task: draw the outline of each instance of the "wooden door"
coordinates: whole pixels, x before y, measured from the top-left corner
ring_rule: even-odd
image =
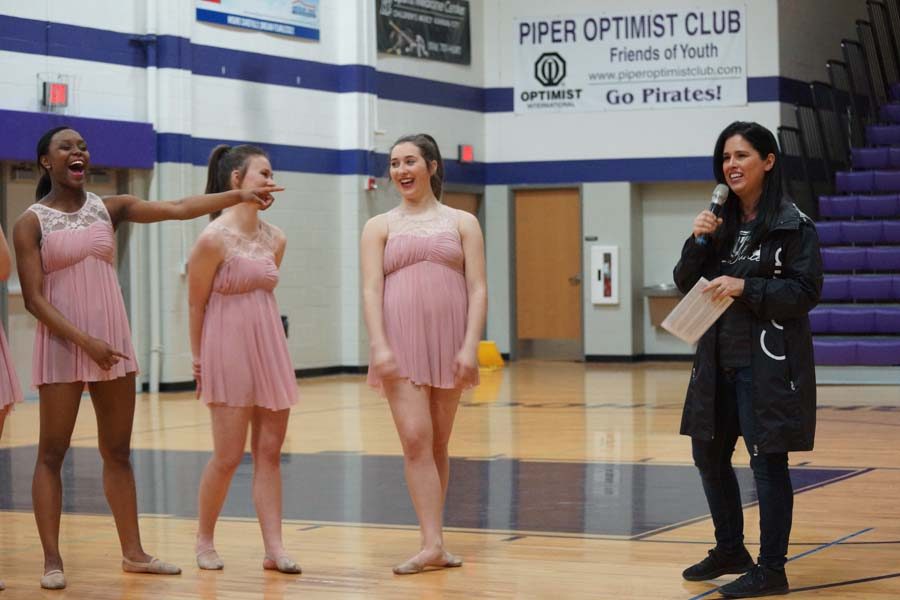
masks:
[[[580,342],[582,335],[582,301],[581,212],[579,191],[575,189],[552,189],[548,190],[524,190],[515,192],[516,319],[517,337],[521,340],[574,340]]]
[[[448,192],[443,192],[441,201],[445,205],[471,213],[477,217],[480,203],[480,199],[479,195],[472,193]]]

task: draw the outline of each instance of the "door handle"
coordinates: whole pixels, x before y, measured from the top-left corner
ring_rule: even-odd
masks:
[[[574,286],[580,285],[582,281],[582,276],[579,274],[577,274],[573,276],[568,278],[569,283]]]

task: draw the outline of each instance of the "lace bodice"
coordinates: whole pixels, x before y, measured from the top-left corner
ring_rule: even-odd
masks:
[[[40,223],[42,236],[57,231],[83,229],[97,222],[104,222],[111,225],[111,219],[101,198],[92,192],[87,192],[85,202],[78,211],[71,213],[63,212],[39,203],[32,204],[29,209],[37,215]]]
[[[249,237],[222,224],[215,220],[209,225],[224,237],[226,249],[226,259],[236,256],[253,259],[273,259],[277,248],[277,239],[274,227],[260,220],[257,232],[254,236]]]
[[[458,217],[455,209],[439,204],[436,211],[430,211],[424,215],[413,215],[405,214],[401,207],[396,207],[386,213],[389,239],[398,235],[409,235],[419,237],[426,237],[440,233],[448,232],[458,234]]]

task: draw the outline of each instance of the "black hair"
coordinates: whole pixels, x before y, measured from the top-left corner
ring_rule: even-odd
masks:
[[[249,159],[255,156],[262,156],[268,158],[268,154],[259,147],[247,144],[243,144],[233,147],[223,144],[215,147],[211,152],[208,165],[208,173],[205,193],[218,193],[231,190],[231,175],[233,171],[238,170],[240,180],[246,175]],[[211,221],[221,215],[221,210],[210,214]]]
[[[49,173],[43,166],[40,161],[41,157],[48,154],[51,141],[55,134],[63,130],[72,129],[69,125],[66,125],[53,128],[44,133],[38,141],[36,149],[36,160],[41,173],[35,192],[35,200],[38,201],[47,195],[52,190],[52,184]]]
[[[443,187],[444,171],[444,166],[440,151],[437,142],[431,135],[423,133],[402,136],[397,139],[391,147],[391,151],[398,145],[402,143],[412,143],[418,148],[422,156],[430,168],[430,164],[433,160],[438,164],[434,174],[431,175],[430,182],[432,190],[436,198],[440,201]]]
[[[742,136],[759,154],[764,161],[770,154],[776,158],[773,167],[764,174],[761,197],[757,206],[757,222],[750,237],[749,248],[755,248],[770,230],[774,227],[784,195],[781,156],[776,139],[770,130],[755,122],[735,121],[726,127],[720,134],[715,146],[713,160],[713,172],[717,182],[726,184],[723,168],[724,147],[728,139],[736,135]],[[734,192],[729,189],[729,195],[723,208],[723,224],[721,234],[717,236],[719,250],[723,247],[730,249],[741,223],[742,215],[740,200]]]

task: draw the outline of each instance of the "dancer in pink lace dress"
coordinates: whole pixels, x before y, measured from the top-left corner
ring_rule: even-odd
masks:
[[[421,547],[418,553],[393,569],[396,574],[415,574],[429,567],[458,567],[463,561],[444,549],[442,517],[449,476],[448,442],[462,390],[478,384],[477,349],[486,314],[486,287],[483,237],[477,219],[468,213],[445,206],[439,202],[443,180],[443,165],[437,144],[431,136],[421,134],[399,138],[390,153],[390,176],[402,199],[398,207],[370,219],[363,231],[361,244],[364,308],[370,343],[369,383],[382,390],[387,397],[403,449],[406,480],[421,529]]]
[[[13,404],[22,400],[22,395],[21,391],[2,326],[0,326],[0,435],[1,437],[6,416],[12,410]],[[0,282],[8,280],[11,269],[11,259],[8,246],[2,228],[0,228]],[[0,590],[4,589],[3,581],[0,581]]]
[[[199,493],[199,524],[196,543],[197,563],[201,569],[219,570],[225,566],[214,547],[214,529],[234,474],[242,460],[248,429],[252,429],[251,448],[254,467],[253,495],[265,547],[263,568],[296,574],[302,571],[284,549],[281,530],[282,504],[280,462],[291,407],[297,402],[297,384],[273,290],[278,282],[278,270],[285,251],[286,238],[279,229],[261,220],[255,207],[243,204],[226,210],[206,227],[193,249],[189,263],[190,333],[198,395],[210,408],[215,451],[203,473]],[[213,151],[209,161],[207,193],[274,185],[271,165],[265,152],[253,146],[243,145],[234,147],[220,146]]]
[[[83,188],[91,157],[84,139],[71,128],[54,128],[38,141],[37,158],[43,173],[36,192],[37,201],[19,219],[13,231],[18,270],[26,308],[38,319],[33,361],[33,384],[38,388],[40,400],[40,438],[32,491],[34,510],[44,554],[44,574],[40,584],[47,589],[62,589],[66,584],[59,547],[59,534],[62,492],[60,472],[75,423],[83,390],[88,387],[97,417],[99,447],[103,462],[104,489],[117,526],[122,552],[122,569],[131,573],[178,574],[181,569],[144,553],[138,526],[135,484],[130,458],[130,442],[135,402],[135,374],[138,370],[124,304],[115,269],[115,227],[124,222],[148,223],[172,219],[189,219],[241,203],[269,206],[272,192],[281,189],[269,186],[212,195],[196,196],[172,202],[144,202],[129,194],[100,198]]]

